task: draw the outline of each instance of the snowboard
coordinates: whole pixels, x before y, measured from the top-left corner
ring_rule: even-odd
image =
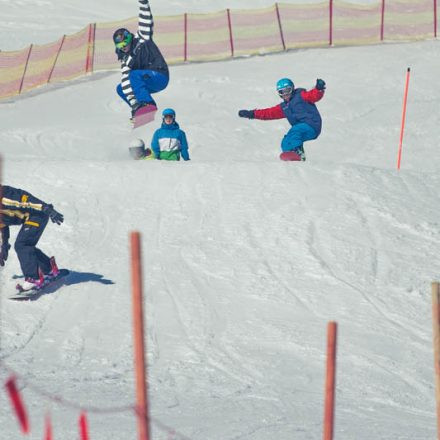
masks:
[[[288,151],[290,152],[284,152],[279,155],[280,159],[284,161],[301,161],[302,159],[300,155],[293,151]]]
[[[148,104],[138,109],[132,119],[133,130],[134,129],[153,121],[157,110],[157,106],[150,104]]]
[[[63,278],[70,274],[70,271],[66,269],[60,269],[59,274],[54,278],[46,284],[45,283],[42,287],[29,290],[23,290],[21,285],[19,282],[16,287],[17,291],[14,295],[10,296],[9,299],[14,300],[26,300],[41,295],[51,289],[48,288],[59,287],[62,285]]]

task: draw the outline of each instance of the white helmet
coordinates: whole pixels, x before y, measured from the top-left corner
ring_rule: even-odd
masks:
[[[129,149],[130,154],[133,159],[139,159],[145,156],[145,145],[143,140],[141,139],[135,139],[131,141]]]

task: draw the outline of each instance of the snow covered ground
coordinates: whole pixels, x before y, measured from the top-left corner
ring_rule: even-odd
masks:
[[[49,224],[40,243],[42,249],[55,254],[61,266],[73,270],[68,286],[26,304],[8,301],[20,271],[14,252],[1,272],[1,326],[0,357],[31,384],[21,388],[31,417],[31,439],[42,439],[44,414],[50,410],[56,439],[77,439],[77,409],[42,398],[35,386],[84,408],[128,407],[134,400],[128,232],[138,229],[142,235],[151,409],[154,440],[181,439],[203,440],[322,439],[324,375],[327,321],[339,322],[336,439],[419,440],[433,439],[436,431],[433,371],[430,282],[439,278],[440,255],[438,90],[435,83],[440,74],[439,41],[308,50],[222,62],[171,67],[171,86],[155,97],[160,108],[173,107],[190,143],[191,162],[172,163],[131,160],[127,152],[131,139],[141,137],[148,143],[161,120],[130,133],[127,108],[114,93],[120,73],[110,72],[52,86],[0,104],[0,140],[5,183],[25,189],[51,203],[66,216],[63,226]],[[318,106],[325,122],[321,138],[306,145],[306,163],[282,163],[278,159],[280,141],[288,126],[286,121],[250,121],[237,118],[238,109],[272,106],[279,101],[273,89],[277,78],[291,76],[297,86],[312,87],[319,76],[327,81],[327,94]],[[33,6],[54,22],[52,41],[75,24],[118,18],[132,0],[106,1],[105,6],[74,0],[13,3],[1,26],[15,20],[23,29],[10,28],[10,36],[20,43],[36,41],[44,19],[31,26]],[[91,440],[136,439],[136,423],[132,412],[99,413],[89,412]],[[153,12],[170,15],[195,8],[258,7],[265,2],[152,2]],[[406,67],[412,68],[401,171],[395,170]],[[0,391],[0,439],[22,439],[5,393]],[[0,384],[9,376],[0,368]],[[134,5],[124,17],[137,14]],[[177,430],[175,438],[165,427]]]

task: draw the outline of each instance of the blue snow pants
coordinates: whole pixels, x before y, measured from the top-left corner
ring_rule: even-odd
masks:
[[[22,226],[17,236],[14,247],[18,257],[22,271],[24,276],[38,279],[38,267],[46,274],[51,271],[50,258],[39,249],[36,246],[47,224],[49,218],[46,214],[40,213],[33,213],[29,218]]]
[[[306,123],[298,123],[293,126],[284,137],[281,143],[281,148],[283,152],[293,151],[299,148],[303,145],[303,142],[318,138],[315,129]]]
[[[132,70],[129,74],[129,78],[133,92],[138,102],[155,102],[150,94],[159,92],[167,87],[169,80],[169,76],[152,70]],[[125,95],[122,90],[122,86],[120,83],[116,89],[119,96],[130,105]]]

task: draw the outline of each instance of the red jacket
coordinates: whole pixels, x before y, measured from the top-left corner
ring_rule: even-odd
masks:
[[[255,119],[268,120],[279,119],[286,118],[286,117],[282,109],[281,104],[277,104],[276,106],[268,108],[262,109],[254,109],[254,115]],[[313,104],[321,99],[324,95],[324,91],[315,88],[309,91],[301,91],[301,97],[307,102]]]

